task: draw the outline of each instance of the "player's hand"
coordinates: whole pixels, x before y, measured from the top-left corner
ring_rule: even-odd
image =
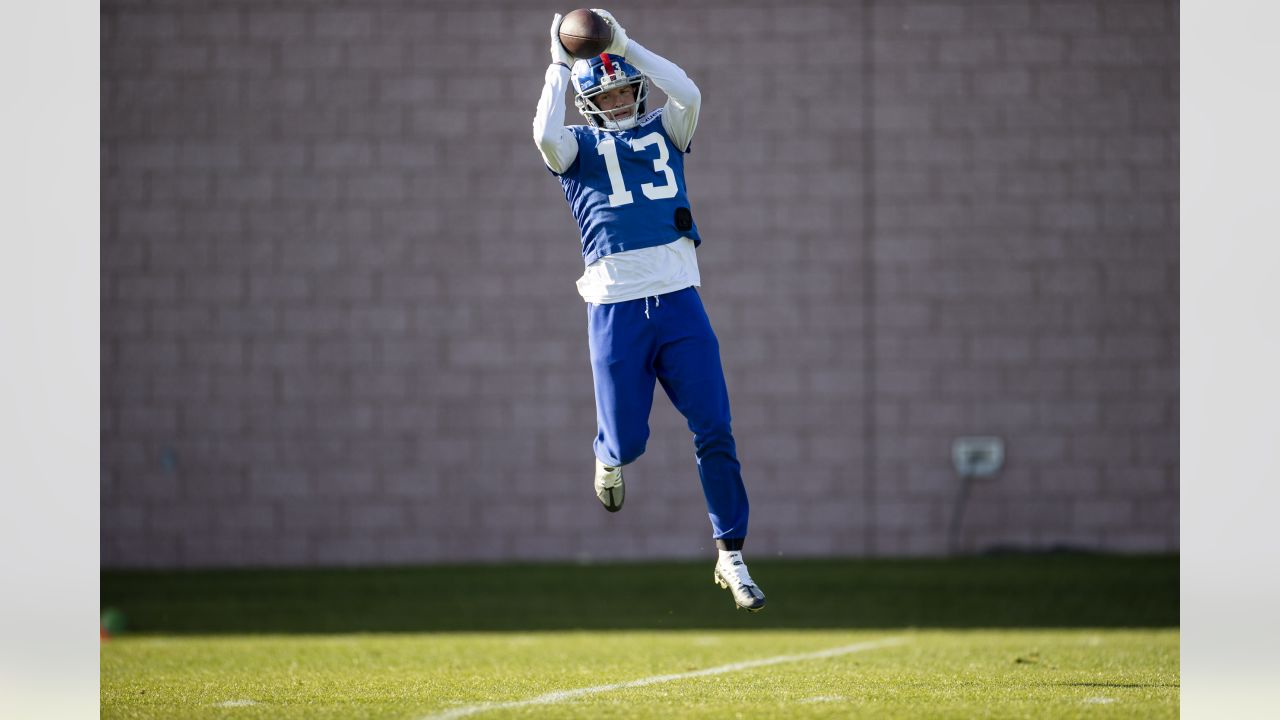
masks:
[[[559,30],[562,20],[562,15],[558,13],[554,15],[550,31],[550,46],[551,62],[562,64],[571,69],[575,61],[572,55],[566,51],[559,39]]]
[[[591,8],[592,11],[603,18],[613,28],[612,37],[612,41],[605,52],[616,55],[625,57],[626,48],[629,40],[625,30],[617,20],[606,10],[595,8]]]

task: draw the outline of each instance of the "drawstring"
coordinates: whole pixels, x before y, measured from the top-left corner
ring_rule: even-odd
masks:
[[[646,319],[650,318],[649,310],[648,297],[650,296],[645,296],[645,313]],[[655,308],[660,306],[660,296],[654,296],[655,302]]]

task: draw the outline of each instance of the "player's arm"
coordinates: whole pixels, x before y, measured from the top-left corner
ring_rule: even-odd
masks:
[[[565,51],[557,36],[562,15],[555,14],[551,28],[551,63],[546,70],[543,89],[537,107],[533,123],[533,137],[547,166],[556,173],[562,173],[572,165],[578,154],[577,138],[565,125],[565,99],[573,58]]]
[[[668,97],[662,117],[664,126],[672,140],[681,151],[687,150],[696,128],[701,102],[700,90],[680,67],[629,38],[619,22],[606,10],[592,9],[613,26],[613,41],[606,51],[623,57],[653,81]]]

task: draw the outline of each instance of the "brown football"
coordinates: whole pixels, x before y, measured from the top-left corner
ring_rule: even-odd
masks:
[[[612,28],[602,17],[587,9],[577,9],[564,16],[559,29],[559,38],[561,43],[570,54],[579,59],[587,59],[597,56],[606,50],[612,39]]]

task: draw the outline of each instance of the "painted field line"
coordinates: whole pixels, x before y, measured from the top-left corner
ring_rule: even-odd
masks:
[[[488,711],[536,705],[552,704],[587,695],[681,680],[714,675],[772,665],[833,657],[903,644],[908,640],[902,636],[859,643],[809,653],[777,656],[729,664],[696,671],[675,674],[659,675],[621,683],[558,691],[524,700],[480,704],[456,708],[420,718],[422,720],[450,720]]]

